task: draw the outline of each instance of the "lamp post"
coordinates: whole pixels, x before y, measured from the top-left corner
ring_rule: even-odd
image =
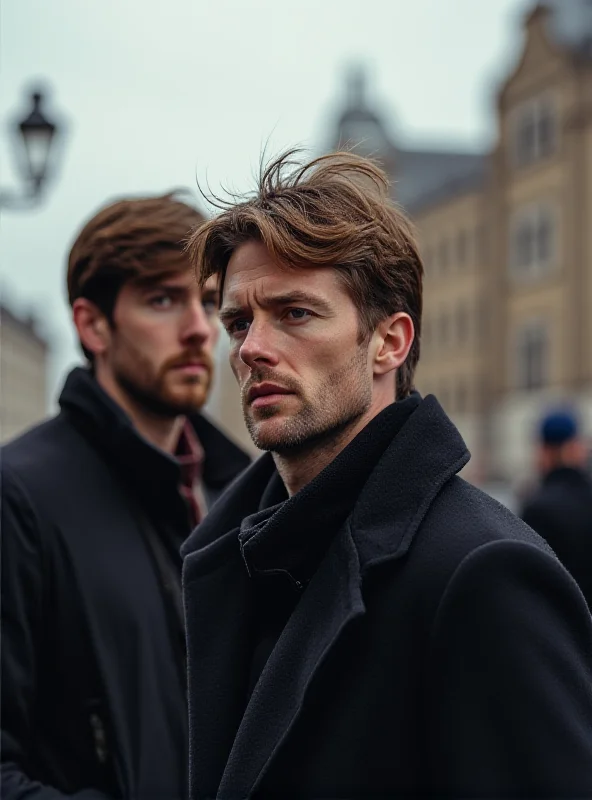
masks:
[[[45,96],[39,89],[30,94],[30,109],[14,127],[17,164],[24,186],[22,192],[0,189],[0,209],[21,210],[32,207],[41,201],[47,178],[50,172],[50,158],[55,150],[55,141],[58,136],[58,126],[47,118],[43,109]]]

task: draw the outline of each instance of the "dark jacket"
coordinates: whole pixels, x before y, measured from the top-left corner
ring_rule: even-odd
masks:
[[[592,609],[592,479],[582,470],[566,467],[562,467],[554,470],[547,474],[539,488],[527,502],[521,515],[524,521],[545,539],[579,585],[588,603],[589,608]]]
[[[540,538],[505,508],[455,475],[469,459],[465,444],[434,398],[424,399],[377,461],[350,514],[330,544],[277,641],[251,693],[253,589],[236,536],[243,519],[255,511],[276,470],[270,455],[263,456],[233,485],[185,545],[184,582],[188,643],[190,734],[190,793],[192,798],[335,798],[592,797],[592,622],[579,588]]]
[[[186,698],[184,638],[180,589],[181,560],[178,549],[191,528],[188,508],[179,491],[180,473],[177,461],[149,444],[137,434],[124,413],[102,390],[87,370],[75,369],[68,378],[60,399],[61,413],[2,448],[2,800],[54,800],[71,794],[79,800],[101,797],[176,799],[186,794]],[[249,458],[204,418],[197,415],[192,421],[205,452],[204,489],[211,502],[247,463]]]

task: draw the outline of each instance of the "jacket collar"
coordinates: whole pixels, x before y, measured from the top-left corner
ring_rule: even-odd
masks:
[[[589,474],[582,469],[575,467],[563,466],[554,469],[545,475],[543,482],[545,486],[556,485],[567,485],[575,487],[584,487],[592,489],[592,480]]]
[[[380,459],[360,495],[352,513],[334,539],[280,637],[244,710],[245,687],[236,677],[248,673],[250,658],[247,621],[251,600],[249,580],[241,558],[237,537],[241,519],[253,509],[253,497],[260,498],[275,469],[271,456],[265,454],[236,481],[183,548],[189,653],[191,732],[190,781],[194,794],[211,792],[221,798],[250,797],[260,785],[281,742],[286,738],[305,701],[307,690],[321,663],[353,620],[364,614],[363,581],[372,567],[384,561],[403,557],[437,492],[470,458],[463,440],[434,397],[429,395],[409,418]]]
[[[470,460],[470,455],[462,438],[434,396],[429,395],[419,403],[416,411],[411,414],[376,465],[357,500],[350,518],[352,532],[364,566],[407,550],[414,533],[435,496],[444,483]],[[276,470],[272,456],[266,452],[246,470],[223,494],[224,502],[220,502],[183,545],[182,555],[186,557],[204,548],[222,534],[240,527],[244,518],[258,510],[258,503]]]
[[[176,503],[180,478],[180,468],[176,459],[153,445],[138,434],[126,413],[99,385],[90,370],[78,367],[74,369],[68,376],[59,399],[61,409],[97,450],[103,453],[148,502],[159,501],[163,494],[169,492]],[[234,444],[200,413],[191,417],[190,421],[204,450],[203,481],[206,486],[215,489],[219,489],[249,465],[250,459],[239,447]],[[184,516],[183,503],[177,504]]]
[[[465,466],[470,458],[470,454],[459,432],[447,416],[434,396],[428,395],[416,411],[408,420],[378,463],[358,500],[351,518],[352,535],[359,553],[362,570],[388,559],[402,556],[408,549],[419,526],[435,497],[445,483]]]
[[[259,511],[243,520],[239,539],[244,560],[252,576],[283,573],[297,586],[301,587],[307,584],[319,565],[323,553],[338,530],[350,515],[365,484],[387,447],[419,405],[421,398],[416,392],[404,400],[392,403],[375,416],[339,454],[311,481],[292,497],[279,503],[275,508]],[[270,484],[281,483],[277,472]]]

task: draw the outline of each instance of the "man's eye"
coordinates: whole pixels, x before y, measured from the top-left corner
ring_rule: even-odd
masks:
[[[235,336],[246,332],[250,325],[250,321],[244,318],[233,320],[227,327],[227,331],[231,336]]]
[[[160,294],[150,298],[150,305],[156,308],[161,309],[166,309],[171,307],[173,300],[171,296],[167,294]]]
[[[311,312],[306,309],[300,308],[289,308],[286,313],[292,320],[297,321],[303,320],[310,316],[311,316]]]
[[[205,299],[202,301],[202,305],[207,316],[211,316],[216,314],[218,310],[218,302],[214,299]]]

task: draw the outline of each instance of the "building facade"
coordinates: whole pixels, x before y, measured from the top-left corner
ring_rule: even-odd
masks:
[[[551,406],[568,403],[578,408],[588,431],[592,434],[592,0],[549,0],[534,6],[524,21],[524,43],[518,63],[497,92],[497,142],[492,152],[480,154],[444,151],[416,151],[397,146],[377,112],[369,107],[360,74],[350,75],[347,105],[337,121],[331,147],[347,146],[381,160],[392,178],[393,196],[411,215],[417,226],[426,269],[421,359],[416,380],[419,391],[436,394],[463,434],[474,456],[464,474],[479,485],[496,481],[515,486],[531,475],[533,434],[540,415]]]
[[[529,469],[524,447],[535,418],[545,406],[569,401],[578,407],[591,432],[592,409],[592,3],[588,0],[557,0],[552,4],[537,6],[525,21],[525,45],[518,65],[501,88],[498,98],[498,143],[491,157],[491,180],[486,188],[490,235],[490,268],[484,288],[495,312],[495,334],[489,339],[487,356],[492,366],[493,402],[488,414],[491,428],[491,470],[502,476],[525,473]]]
[[[47,370],[48,344],[38,333],[32,320],[22,320],[5,307],[0,305],[0,441],[4,442],[13,438],[31,426],[45,418],[47,414]]]

